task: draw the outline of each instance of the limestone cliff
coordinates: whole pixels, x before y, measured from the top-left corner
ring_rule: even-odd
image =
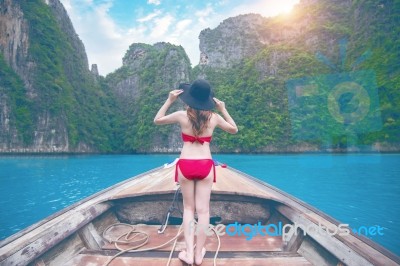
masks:
[[[30,93],[28,94],[30,97],[34,97],[34,93],[32,90],[32,78],[29,74],[34,66],[33,62],[28,62],[29,34],[29,26],[27,21],[24,17],[24,15],[20,6],[16,1],[6,0],[1,2],[0,17],[0,51],[3,55],[5,62],[21,77],[23,77],[24,82]]]
[[[255,14],[243,15],[227,19],[214,29],[204,29],[200,35],[200,64],[194,68],[194,76],[205,77],[210,80],[216,90],[217,97],[228,99],[239,127],[239,138],[221,135],[217,139],[216,146],[225,151],[245,152],[304,151],[320,150],[331,151],[355,150],[372,151],[394,151],[389,147],[398,147],[400,131],[394,129],[394,125],[400,125],[400,120],[395,118],[400,110],[392,99],[398,98],[399,93],[398,89],[399,65],[394,58],[399,56],[400,47],[396,39],[399,34],[398,17],[400,6],[393,1],[309,0],[301,0],[290,14],[269,18],[264,18]],[[337,84],[341,84],[343,77],[369,88],[369,98],[370,104],[368,114],[359,124],[355,123],[351,126],[332,118],[327,95]],[[306,93],[307,97],[296,91],[298,103],[289,98],[292,83],[298,89],[309,80],[317,89],[318,93]],[[367,68],[372,74],[365,77],[354,78]],[[339,103],[341,110],[347,109],[342,99]],[[341,96],[356,97],[350,90],[348,95]]]
[[[346,34],[346,28],[332,29],[339,22],[350,27],[352,1],[348,0],[324,1],[326,0],[302,0],[294,9],[290,15],[282,15],[271,18],[265,18],[258,14],[249,14],[228,18],[221,23],[214,29],[207,28],[200,32],[200,65],[206,65],[215,68],[229,68],[245,59],[253,57],[267,47],[277,45],[291,45],[306,46],[310,51],[324,50],[328,45],[330,49],[327,55],[332,55],[335,42],[339,34]],[[324,30],[318,30],[318,28],[324,28]]]
[[[109,86],[118,99],[121,110],[125,115],[129,128],[125,133],[125,143],[124,147],[127,151],[146,152],[178,152],[181,146],[181,143],[177,136],[177,127],[167,128],[155,127],[152,122],[153,117],[159,108],[166,99],[170,90],[177,88],[180,82],[186,82],[190,80],[190,73],[191,69],[190,62],[184,50],[181,46],[177,46],[167,43],[157,43],[153,45],[135,43],[130,46],[123,59],[123,66],[112,74],[108,75],[106,79]],[[173,109],[179,107],[183,107],[182,104],[176,103]]]
[[[259,51],[267,41],[262,34],[262,26],[265,22],[266,19],[260,15],[256,14],[248,14],[226,19],[216,28],[212,30],[208,28],[201,31],[199,38],[200,40],[200,51],[201,55],[200,64],[208,65],[212,67],[219,67],[226,68],[239,61],[244,58],[250,57]]]
[[[83,95],[82,91],[89,91],[95,87],[93,76],[89,70],[86,53],[82,42],[78,37],[62,4],[57,0],[45,0],[21,1],[5,0],[0,2],[0,58],[1,64],[0,97],[1,101],[0,118],[0,152],[82,152],[93,151],[97,149],[92,141],[85,138],[79,131],[85,128],[77,128],[78,121],[76,113]]]
[[[266,18],[256,14],[248,14],[226,19],[216,29],[205,29],[200,34],[200,64],[192,69],[183,47],[164,43],[157,43],[153,45],[135,43],[130,46],[123,59],[123,66],[106,77],[99,76],[96,63],[89,68],[84,46],[74,30],[66,12],[59,0],[0,0],[0,152],[178,152],[182,144],[176,126],[156,127],[152,122],[155,114],[166,98],[169,91],[183,81],[191,81],[197,77],[205,77],[211,81],[217,97],[224,99],[239,127],[239,135],[231,136],[216,130],[212,150],[224,152],[246,152],[355,151],[359,148],[347,148],[356,140],[362,146],[360,150],[398,151],[400,119],[398,60],[400,56],[398,17],[400,6],[393,1],[301,0],[289,15]],[[377,119],[375,124],[363,123],[362,132],[349,132],[346,122],[332,127],[332,117],[327,110],[326,91],[314,97],[302,97],[302,86],[295,89],[306,109],[299,110],[288,95],[288,86],[290,82],[308,79],[318,84],[318,77],[347,73],[349,77],[361,69],[369,69],[376,76],[364,86],[370,86],[370,100],[375,103],[369,112]],[[344,112],[352,111],[355,107],[347,100],[355,96],[350,90],[338,103]],[[328,135],[329,140],[319,138],[318,133]],[[171,111],[184,105],[178,101]],[[304,138],[314,134],[313,140]],[[310,91],[303,96],[310,96]]]
[[[123,59],[123,67],[113,74],[109,76],[111,86],[121,101],[135,101],[141,94],[141,88],[148,86],[154,86],[155,91],[164,88],[173,88],[181,81],[185,81],[189,80],[190,66],[187,56],[183,48],[165,43],[157,43],[152,46],[145,44],[134,43],[130,46]],[[112,78],[124,72],[125,72],[123,77],[116,79]],[[152,81],[158,81],[160,84],[153,84]]]

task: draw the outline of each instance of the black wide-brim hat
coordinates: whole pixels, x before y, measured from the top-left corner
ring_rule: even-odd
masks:
[[[215,103],[213,99],[214,95],[210,85],[207,81],[202,79],[197,79],[192,84],[186,83],[181,83],[178,88],[184,90],[179,96],[185,104],[192,108],[200,110],[211,110],[215,107]]]

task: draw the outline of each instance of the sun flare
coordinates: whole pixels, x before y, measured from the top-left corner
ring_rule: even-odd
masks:
[[[292,11],[293,7],[298,3],[299,3],[299,0],[274,0],[269,2],[268,8],[271,10],[268,13],[272,14],[270,15],[288,14]]]

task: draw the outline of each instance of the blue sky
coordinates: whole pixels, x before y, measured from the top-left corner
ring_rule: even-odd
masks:
[[[206,28],[215,28],[226,18],[249,13],[258,13],[266,17],[273,16],[285,12],[290,12],[291,8],[300,0],[255,0],[251,1],[229,0],[203,1],[196,0],[188,1],[158,0],[60,0],[66,9],[79,36],[84,43],[89,60],[89,64],[97,63],[100,74],[105,75],[113,71],[122,65],[122,58],[131,44],[139,42],[151,44],[164,41],[183,46],[190,59],[193,67],[199,63],[199,42],[198,38],[200,31]]]

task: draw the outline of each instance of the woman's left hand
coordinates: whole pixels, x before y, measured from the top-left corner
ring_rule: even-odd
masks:
[[[169,93],[168,100],[172,103],[174,102],[183,91],[184,90],[181,90],[177,89],[179,90],[174,90]]]

